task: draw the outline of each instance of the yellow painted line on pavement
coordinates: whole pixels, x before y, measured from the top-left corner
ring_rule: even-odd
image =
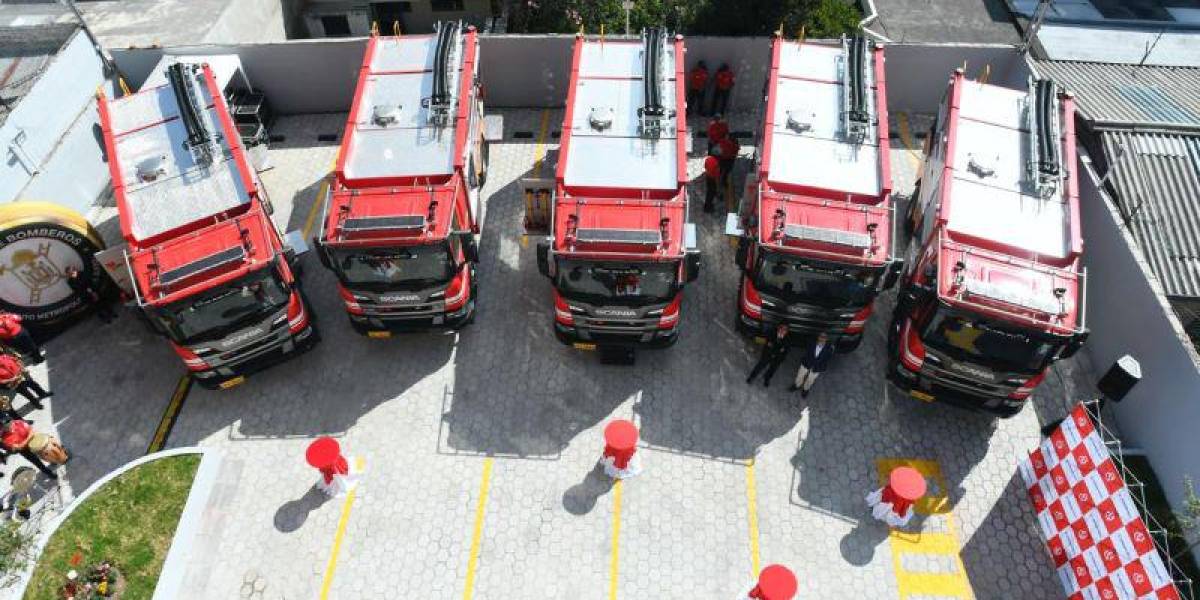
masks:
[[[475,580],[482,540],[483,527],[491,475],[494,459],[489,457],[484,460],[480,485],[469,557],[463,599],[471,600]]]
[[[909,157],[912,162],[914,170],[919,173],[922,166],[923,158],[917,150],[912,138],[910,125],[907,113],[903,112],[898,112],[896,117],[900,138],[907,150]]]
[[[926,516],[926,522],[940,519],[944,525],[944,532],[895,529],[889,531],[889,541],[900,600],[906,600],[913,597],[930,597],[970,599],[974,598],[965,567],[960,557],[961,549],[952,512],[946,491],[947,486],[937,461],[917,459],[893,458],[877,460],[877,470],[880,482],[886,482],[889,473],[896,467],[907,466],[914,468],[937,487],[913,506],[917,514]],[[915,572],[906,570],[903,565],[904,555],[936,555],[948,557],[954,568],[954,572]]]
[[[149,454],[160,451],[164,446],[181,410],[182,404],[189,394],[192,382],[190,375],[184,374],[180,378],[152,439],[146,453]]]
[[[357,486],[348,492],[343,505],[326,569],[319,598],[323,600],[328,600],[340,551],[356,494]],[[361,472],[365,466],[365,458],[356,456],[355,463],[355,472]]]
[[[549,117],[550,113],[549,109],[543,109],[540,123],[539,132],[535,146],[534,153],[534,162],[532,173],[535,178],[540,178],[542,174],[546,152],[545,145],[545,139],[548,132]],[[519,239],[521,245],[524,249],[528,247],[528,235],[521,235]]]
[[[322,184],[306,218],[302,231],[305,238],[309,237],[317,215],[320,211],[320,207],[324,204],[326,196],[328,192],[333,170],[336,165],[338,156],[340,149],[329,166],[330,172],[323,181]]]
[[[750,581],[756,580],[760,572],[760,561],[759,528],[757,509],[757,495],[754,465],[754,460],[752,459],[746,466],[746,489],[748,508],[748,528],[750,541],[751,561],[752,572]]]
[[[609,600],[614,600],[618,597],[619,553],[620,522],[622,491],[622,481],[618,479],[615,483],[613,490],[614,494],[612,538],[611,547]]]
[[[533,171],[535,177],[541,177],[545,155],[545,138],[547,133],[550,113],[549,109],[543,109],[540,124],[539,133],[535,147],[534,154],[535,159]]]

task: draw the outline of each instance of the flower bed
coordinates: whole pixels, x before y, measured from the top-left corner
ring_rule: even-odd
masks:
[[[197,455],[178,455],[165,457],[137,466],[105,484],[74,510],[54,533],[40,556],[25,595],[25,600],[61,600],[69,571],[85,574],[95,565],[108,561],[121,575],[120,600],[149,600],[153,595],[163,563],[172,540],[201,458]]]

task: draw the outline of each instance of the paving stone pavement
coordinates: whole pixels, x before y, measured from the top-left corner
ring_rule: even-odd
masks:
[[[221,447],[227,460],[202,544],[206,558],[194,564],[188,579],[193,598],[316,598],[322,590],[344,499],[326,499],[312,488],[316,475],[303,461],[304,448],[317,435],[330,435],[366,463],[330,584],[330,598],[463,597],[480,484],[487,456],[494,460],[472,597],[482,600],[609,598],[617,490],[594,466],[602,446],[601,428],[612,418],[632,418],[641,427],[644,474],[621,484],[616,598],[735,598],[753,583],[749,477],[753,474],[761,565],[782,562],[799,573],[801,598],[890,598],[898,593],[886,528],[870,519],[862,497],[876,485],[876,460],[886,457],[937,460],[948,486],[965,567],[977,598],[1053,598],[1061,594],[1016,472],[1016,460],[1038,440],[1038,424],[1063,413],[1063,398],[1087,394],[1092,376],[1077,360],[1060,364],[1036,394],[1035,406],[1002,421],[940,405],[919,403],[901,395],[884,381],[885,322],[895,294],[884,296],[859,351],[839,357],[806,400],[784,391],[795,357],[769,390],[743,383],[758,348],[732,330],[737,282],[732,248],[722,233],[723,216],[704,215],[696,192],[690,198],[705,260],[701,278],[685,292],[682,340],[672,349],[639,353],[636,367],[602,366],[595,355],[561,346],[553,337],[550,286],[536,271],[532,244],[522,244],[520,178],[532,174],[542,113],[535,110],[504,110],[506,139],[492,147],[479,271],[481,294],[476,323],[457,334],[428,333],[375,341],[352,333],[330,275],[311,255],[305,257],[304,289],[318,317],[323,340],[313,351],[249,378],[244,385],[222,393],[193,388],[167,445]],[[57,394],[49,413],[76,458],[65,470],[75,490],[144,451],[182,368],[169,348],[125,315],[116,325],[84,323],[50,343],[49,382]],[[281,227],[302,228],[336,152],[336,142],[318,142],[317,134],[341,132],[344,114],[282,117],[264,177]],[[892,162],[900,195],[911,189],[913,161],[897,141]],[[552,176],[562,112],[550,111],[543,176]],[[733,129],[753,131],[756,114],[737,114]],[[688,170],[699,177],[701,139]],[[532,139],[512,139],[516,131],[532,132]]]

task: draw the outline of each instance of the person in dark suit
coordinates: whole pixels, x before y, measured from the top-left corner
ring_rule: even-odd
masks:
[[[762,349],[760,356],[746,380],[750,384],[756,376],[765,370],[763,381],[764,387],[769,387],[771,379],[787,355],[789,348],[787,343],[788,327],[786,323],[780,323],[774,331],[774,336],[768,338]]]
[[[789,391],[795,391],[799,388],[802,397],[806,397],[819,374],[826,370],[834,354],[834,349],[827,334],[823,332],[817,336],[815,343],[807,347],[802,357],[800,366],[796,375],[794,383],[789,387]]]

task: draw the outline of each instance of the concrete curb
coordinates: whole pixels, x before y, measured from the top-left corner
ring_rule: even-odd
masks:
[[[195,447],[184,447],[158,452],[138,458],[114,470],[95,482],[79,495],[40,532],[34,546],[30,563],[20,575],[11,598],[22,598],[30,582],[33,571],[50,538],[72,513],[95,493],[109,482],[134,468],[162,458],[193,454],[201,454],[201,460],[194,478],[171,545],[163,565],[153,599],[176,598],[191,546],[191,540],[195,535],[205,505],[212,490],[221,461],[221,453],[214,449]]]

